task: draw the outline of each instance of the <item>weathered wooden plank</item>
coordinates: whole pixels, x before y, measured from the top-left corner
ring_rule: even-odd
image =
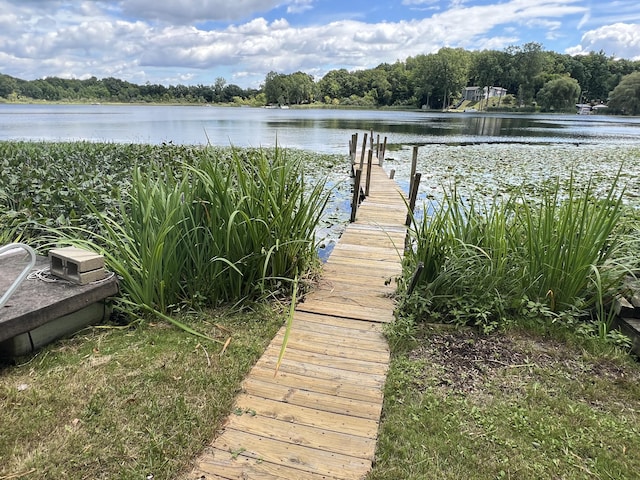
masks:
[[[238,452],[238,456],[260,459],[264,462],[278,464],[305,472],[309,472],[313,474],[327,475],[345,479],[359,479],[369,470],[371,462],[358,458],[314,449],[300,445],[296,445],[271,439],[268,440],[260,436],[234,430],[228,430],[216,439],[216,448],[233,452]],[[297,479],[304,478],[304,473],[300,473]]]
[[[351,416],[333,412],[328,412],[320,410],[245,394],[241,394],[236,399],[234,410],[276,419],[283,421],[321,428],[337,432],[349,432],[353,435],[374,439],[376,438],[379,422],[371,419]]]
[[[384,323],[391,323],[394,319],[394,314],[387,309],[371,307],[355,307],[350,303],[340,303],[333,301],[310,300],[299,305],[298,309],[304,311],[344,317],[347,318],[358,318],[369,321]]]
[[[260,365],[255,365],[249,374],[253,378],[278,385],[311,392],[319,393],[337,397],[374,403],[382,401],[382,393],[381,388],[377,387],[354,384],[350,381],[340,381],[339,377],[332,379],[318,378],[279,370],[274,377],[274,368],[264,367]]]
[[[358,349],[346,344],[340,345],[330,342],[329,336],[326,342],[321,342],[299,337],[295,338],[289,338],[286,349],[294,349],[307,352],[334,356],[338,361],[344,359],[349,359],[360,360],[375,363],[387,364],[389,360],[389,355],[387,349],[370,350]],[[279,349],[282,344],[282,334],[272,342],[273,346]]]
[[[383,281],[373,285],[368,277],[353,275],[341,275],[338,271],[337,273],[324,275],[317,283],[316,289],[319,290],[322,288],[331,291],[365,291],[372,295],[383,296],[390,296],[394,294],[397,288],[395,279],[391,279],[389,283]]]
[[[387,343],[385,338],[377,332],[372,332],[368,334],[361,331],[330,324],[313,323],[302,321],[295,322],[296,318],[294,314],[294,320],[291,327],[291,336],[316,341],[329,342],[337,345],[342,344],[355,348],[365,350],[375,350],[386,349]]]
[[[348,425],[343,426],[344,432],[334,431],[325,428],[284,421],[276,419],[245,413],[241,415],[231,415],[230,420],[225,427],[225,431],[232,429],[242,432],[250,432],[254,435],[283,442],[307,447],[333,453],[372,460],[375,450],[375,440],[373,439],[348,433],[349,429]]]
[[[401,273],[401,269],[399,266],[395,267],[385,268],[381,266],[375,270],[364,266],[352,265],[348,266],[339,264],[340,263],[326,263],[323,267],[323,271],[329,274],[351,275],[368,276],[373,281],[380,281],[384,282],[392,277],[397,276]]]
[[[338,256],[329,259],[325,265],[330,267],[337,266],[343,266],[347,272],[352,271],[364,270],[381,272],[385,274],[398,274],[402,273],[402,266],[397,262],[361,257],[356,258],[345,256]]]
[[[210,447],[205,453],[204,459],[198,462],[197,466],[189,476],[183,478],[183,480],[193,480],[203,478],[209,480],[272,480],[277,479],[294,480],[343,480],[343,477],[332,477],[325,475],[302,471],[296,468],[288,467],[279,464],[267,462],[260,458],[250,458]]]
[[[298,362],[306,362],[314,365],[318,365],[367,374],[381,375],[382,376],[386,375],[388,368],[384,362],[375,362],[358,359],[337,357],[333,355],[322,353],[312,352],[287,345],[284,358],[291,361]],[[263,356],[270,356],[273,358],[278,358],[281,349],[281,345],[271,344],[265,352]]]
[[[384,339],[382,328],[378,323],[365,321],[358,319],[357,320],[349,319],[327,315],[322,315],[299,311],[295,313],[295,317],[296,321],[300,321],[316,323],[323,325],[332,325],[336,327],[341,327],[353,331],[355,335],[371,334],[373,338]]]
[[[245,393],[253,396],[262,397],[309,408],[351,416],[365,418],[378,421],[382,408],[381,401],[363,400],[306,390],[271,381],[267,378],[260,378],[250,375],[243,381],[242,389]]]
[[[270,372],[271,375],[288,374],[326,380],[329,382],[341,383],[358,384],[362,387],[370,387],[374,389],[379,389],[383,388],[385,380],[385,374],[371,372],[365,376],[361,374],[363,372],[345,369],[334,366],[321,365],[305,360],[302,361],[295,359],[290,355],[285,354],[278,370],[278,374],[275,374],[278,358],[277,351],[272,355],[263,355],[255,365],[255,368],[261,368]]]

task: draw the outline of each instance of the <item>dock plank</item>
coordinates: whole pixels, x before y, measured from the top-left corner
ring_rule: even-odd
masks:
[[[382,324],[393,321],[395,282],[402,272],[401,262],[404,250],[406,206],[400,189],[378,165],[371,170],[370,195],[361,205],[355,222],[348,225],[323,268],[321,277],[297,304],[282,361],[276,369],[287,329],[282,327],[243,382],[232,413],[219,434],[194,463],[193,469],[184,479],[244,479],[339,480],[362,479],[370,469],[373,462],[382,406],[384,387],[390,359],[389,347],[382,331]]]

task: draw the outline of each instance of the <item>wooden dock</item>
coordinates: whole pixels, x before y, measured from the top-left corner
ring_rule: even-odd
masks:
[[[281,329],[244,381],[232,413],[218,435],[197,460],[195,469],[183,478],[191,480],[234,479],[325,479],[362,479],[370,470],[374,456],[383,399],[383,389],[389,362],[389,348],[382,332],[382,325],[393,320],[395,280],[400,274],[406,231],[406,207],[398,185],[388,178],[381,166],[371,167],[369,195],[358,208],[356,221],[348,225],[325,265],[319,285],[297,305],[284,359],[276,375],[275,368],[285,333],[285,326]]]

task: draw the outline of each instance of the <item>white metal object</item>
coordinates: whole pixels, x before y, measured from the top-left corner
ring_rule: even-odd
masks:
[[[24,249],[28,254],[29,252],[31,258],[29,263],[23,270],[6,292],[0,298],[0,309],[4,306],[14,292],[21,284],[35,265],[36,261],[36,253],[30,246],[20,243],[13,243],[0,247],[0,255],[8,250],[19,249]]]

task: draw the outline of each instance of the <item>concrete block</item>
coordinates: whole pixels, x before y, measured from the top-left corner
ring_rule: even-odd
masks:
[[[49,251],[50,265],[50,271],[54,275],[72,282],[82,285],[105,278],[106,272],[104,269],[104,258],[103,256],[90,251],[74,247],[64,247],[66,248],[53,249]]]

